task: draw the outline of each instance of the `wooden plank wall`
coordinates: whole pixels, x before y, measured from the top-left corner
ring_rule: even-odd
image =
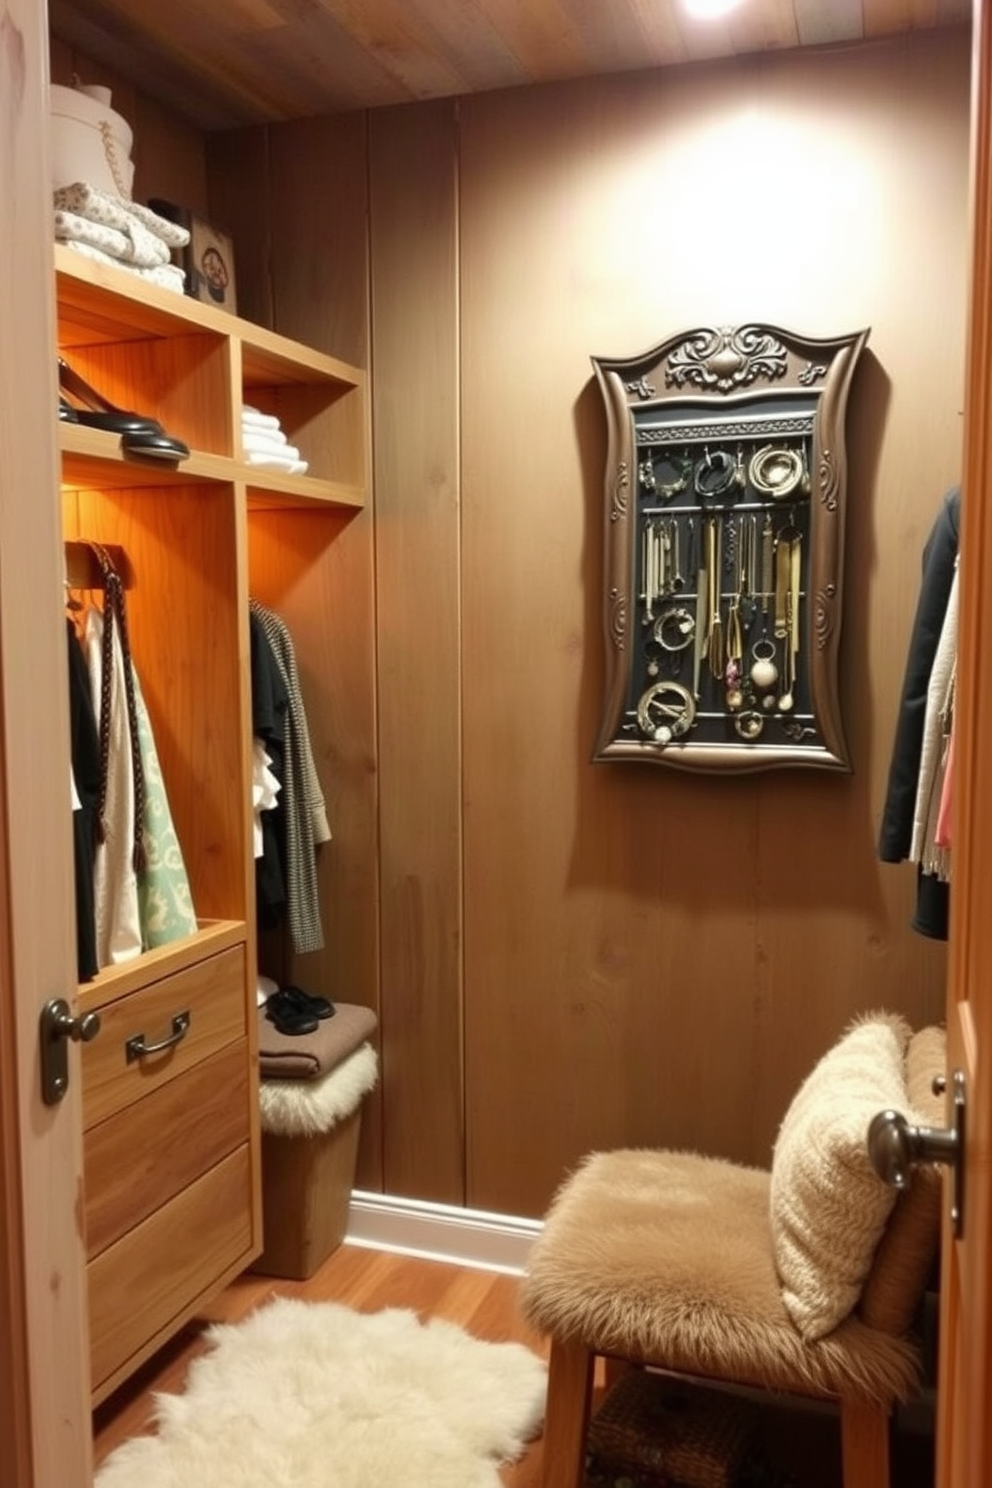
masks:
[[[298,523],[293,557],[272,556],[288,540],[257,525],[253,563],[300,625],[321,737],[317,747],[339,818],[327,879],[335,937],[318,970],[336,995],[377,1007],[382,1025],[383,1079],[361,1154],[359,1183],[388,1193],[538,1215],[564,1171],[591,1147],[667,1143],[764,1164],[788,1097],[853,1014],[883,1004],[919,1023],[942,1015],[946,948],[911,932],[914,870],[877,863],[874,852],[923,546],[943,493],[959,473],[964,341],[969,63],[967,38],[952,32],[829,52],[795,54],[501,93],[213,137],[207,148],[210,210],[236,232],[242,307],[372,370],[375,510],[345,524],[332,543]],[[680,329],[754,319],[821,336],[873,328],[852,392],[848,436],[851,472],[841,697],[856,770],[850,779],[789,771],[716,780],[658,768],[589,764],[604,682],[601,595],[605,424],[588,357],[632,355]]]
[[[248,527],[251,594],[283,617],[293,637],[310,735],[333,836],[318,854],[318,883],[325,942],[324,950],[299,957],[282,948],[284,978],[344,1002],[366,1004],[383,1016],[379,998],[379,918],[378,781],[375,739],[376,632],[372,550],[374,502],[371,491],[366,509],[357,515],[316,512],[250,512]],[[366,119],[361,113],[340,120],[308,120],[272,131],[257,129],[213,136],[207,154],[211,212],[232,228],[239,267],[239,312],[360,367],[369,365],[368,264],[366,233]],[[357,1177],[362,1188],[383,1187],[383,1079],[365,1107]],[[270,963],[280,950],[263,947]]]
[[[404,138],[404,150],[371,153],[375,395],[419,359],[439,398],[460,397],[458,470],[424,470],[422,423],[397,417],[376,424],[377,501],[394,500],[414,533],[432,480],[459,480],[460,666],[456,685],[447,683],[425,633],[411,632],[389,665],[419,682],[434,727],[460,726],[461,774],[442,753],[434,775],[410,774],[406,833],[429,844],[439,790],[460,801],[463,841],[462,1000],[445,993],[451,1021],[464,1024],[465,1203],[499,1211],[539,1214],[564,1170],[590,1148],[626,1144],[676,1144],[762,1164],[788,1099],[807,1069],[857,1011],[886,1004],[921,1022],[941,1013],[945,948],[909,932],[914,872],[877,863],[874,851],[923,540],[959,464],[967,162],[967,43],[956,35],[823,56],[803,56],[480,96],[451,106],[458,137],[458,263],[447,294],[460,319],[456,359],[439,371],[424,332],[421,300],[438,306],[435,270],[447,240],[436,213],[385,215],[390,202],[408,199],[418,140],[427,204],[437,172],[436,114],[417,107],[372,120],[372,139]],[[871,349],[857,380],[848,428],[852,466],[842,698],[857,770],[849,780],[793,771],[727,781],[635,766],[590,766],[603,678],[601,591],[605,430],[588,356],[634,354],[680,328],[753,318],[827,336],[872,325]],[[439,1198],[430,1158],[411,1148],[386,1170],[387,1190]],[[450,1074],[448,1042],[414,1026],[405,1057]],[[449,572],[451,534],[438,534],[434,567],[417,537],[416,565],[426,588]],[[433,1131],[428,1090],[388,1118]],[[383,962],[405,930],[383,902]],[[402,744],[381,712],[380,760],[402,756]],[[452,896],[434,932],[457,928],[460,905]],[[403,325],[390,362],[382,317]],[[400,238],[404,254],[376,256],[379,242]],[[383,1008],[404,993],[383,979]]]
[[[462,1054],[461,711],[459,414],[457,273],[457,128],[450,103],[419,107],[413,131],[405,109],[370,114],[370,219],[374,226],[371,239],[376,500],[376,540],[384,1102],[384,1171],[387,1192],[404,1192],[408,1173],[418,1173],[418,1192],[447,1203],[463,1203],[465,1141]]]
[[[942,1011],[944,950],[908,931],[912,872],[878,864],[874,852],[922,545],[944,490],[959,472],[967,164],[967,44],[958,37],[851,50],[475,98],[460,108],[460,164],[465,962],[467,1202],[501,1210],[539,1212],[562,1170],[591,1148],[638,1144],[690,1147],[759,1165],[767,1162],[777,1125],[799,1080],[854,1013],[885,1004],[921,1023]],[[588,356],[636,354],[677,330],[756,319],[826,336],[871,325],[870,353],[855,386],[849,428],[851,481],[841,698],[856,767],[851,779],[787,771],[736,779],[693,778],[664,768],[588,764],[602,692],[603,412],[591,382]]]

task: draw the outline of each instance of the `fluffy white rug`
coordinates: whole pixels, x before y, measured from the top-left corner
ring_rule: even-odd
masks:
[[[241,1323],[210,1328],[211,1350],[192,1363],[184,1394],[157,1396],[158,1435],[129,1440],[114,1451],[96,1474],[94,1488],[498,1488],[498,1462],[514,1459],[542,1423],[547,1375],[543,1362],[523,1345],[484,1343],[442,1319],[422,1323],[412,1311],[391,1308],[368,1316],[336,1304],[279,1299],[264,1306]]]

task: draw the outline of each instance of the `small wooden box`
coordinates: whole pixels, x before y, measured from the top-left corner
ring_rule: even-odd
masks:
[[[263,1132],[261,1163],[264,1250],[250,1268],[257,1273],[297,1280],[307,1280],[342,1241],[346,1232],[349,1206],[354,1180],[361,1125],[361,1104],[328,1132],[313,1136],[284,1136]]]

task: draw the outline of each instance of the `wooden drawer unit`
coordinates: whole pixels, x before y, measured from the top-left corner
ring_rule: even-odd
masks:
[[[100,1005],[101,1031],[82,1051],[85,1200],[93,1401],[98,1403],[258,1251],[257,1097],[254,1049],[247,1018],[246,949],[240,942],[155,979]]]
[[[247,1034],[244,947],[239,945],[161,979],[100,1009],[101,1031],[97,1037],[83,1048],[83,1109],[85,1130],[126,1108],[164,1083],[173,1080],[216,1051]],[[176,1020],[189,1018],[184,1034],[161,1052],[129,1057],[128,1046],[141,1037],[147,1047],[175,1038]]]
[[[85,1138],[86,1243],[90,1260],[250,1138],[249,1061],[245,1040],[239,1040],[90,1130]]]
[[[88,1279],[92,1388],[95,1404],[172,1333],[181,1320],[216,1291],[218,1284],[232,1274],[232,1259],[250,1255],[252,1164],[248,1147],[241,1147],[88,1264]]]

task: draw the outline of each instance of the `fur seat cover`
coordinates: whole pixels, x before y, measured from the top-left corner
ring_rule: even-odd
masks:
[[[551,1338],[577,1340],[594,1351],[652,1363],[680,1372],[793,1392],[861,1399],[888,1404],[908,1396],[918,1381],[919,1353],[913,1342],[867,1326],[855,1313],[817,1342],[805,1343],[786,1312],[773,1259],[769,1217],[769,1172],[685,1152],[631,1149],[591,1154],[560,1189],[532,1251],[520,1298],[527,1318]]]

